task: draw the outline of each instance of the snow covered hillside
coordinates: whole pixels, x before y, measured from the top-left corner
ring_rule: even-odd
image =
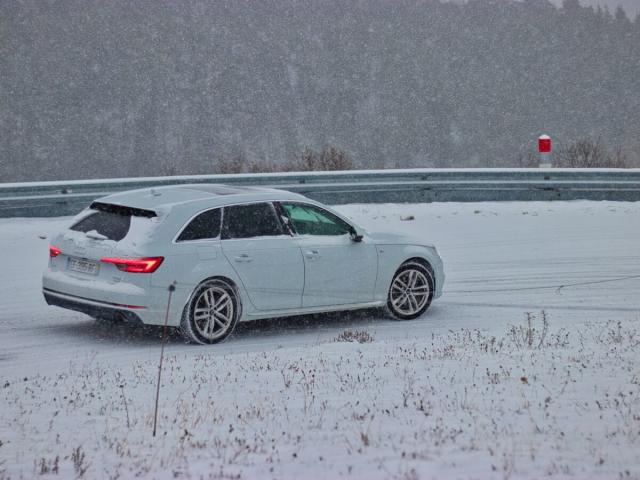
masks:
[[[427,479],[434,478],[640,478],[640,221],[640,203],[578,202],[400,205],[347,205],[338,209],[365,227],[418,233],[439,247],[447,275],[444,294],[418,321],[392,322],[376,311],[246,323],[226,343],[210,347],[187,346],[175,335],[168,344],[160,404],[159,437],[151,437],[160,330],[97,324],[83,315],[46,306],[40,292],[40,274],[47,260],[47,241],[37,237],[63,225],[66,219],[1,219],[0,225],[0,478],[371,478]]]

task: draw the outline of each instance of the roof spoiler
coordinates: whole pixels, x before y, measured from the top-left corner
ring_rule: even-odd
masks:
[[[90,205],[90,209],[121,215],[130,216],[134,216],[150,218],[157,217],[157,213],[155,211],[144,209],[100,202],[94,202]]]

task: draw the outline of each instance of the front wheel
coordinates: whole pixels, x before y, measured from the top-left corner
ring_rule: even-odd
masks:
[[[431,303],[433,297],[434,287],[434,281],[432,271],[421,263],[410,261],[401,266],[394,276],[388,293],[387,310],[393,318],[401,320],[408,320],[416,318],[423,314],[427,309]]]
[[[240,303],[235,288],[226,281],[219,279],[204,281],[194,291],[184,311],[180,329],[181,333],[185,339],[191,343],[204,344],[212,344],[224,340],[234,329],[240,315]]]

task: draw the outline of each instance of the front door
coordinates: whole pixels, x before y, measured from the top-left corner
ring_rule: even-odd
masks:
[[[281,202],[282,207],[290,219],[291,225],[296,233],[296,241],[302,252],[305,265],[305,282],[303,296],[303,307],[327,306],[362,303],[373,301],[377,270],[377,253],[375,245],[367,243],[366,238],[359,242],[354,242],[351,238],[349,225],[331,212],[311,204],[292,202]]]

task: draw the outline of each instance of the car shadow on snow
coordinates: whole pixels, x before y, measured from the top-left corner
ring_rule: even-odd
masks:
[[[335,336],[348,329],[371,327],[387,320],[381,310],[371,309],[357,311],[316,314],[246,321],[238,324],[233,332],[223,344],[246,343],[258,339],[282,337],[283,340],[298,336],[318,335],[323,337]],[[50,332],[67,337],[74,337],[101,344],[108,343],[137,345],[144,346],[159,344],[162,338],[163,330],[161,326],[138,325],[127,323],[117,323],[93,320],[83,316],[77,317],[79,321],[49,328]],[[168,328],[168,344],[175,345],[186,344],[177,328]]]
[[[345,312],[336,312],[266,319],[249,321],[238,324],[229,341],[255,337],[280,336],[320,332],[333,331],[337,334],[346,329],[361,328],[374,325],[385,320],[384,315],[380,310],[371,309]]]

